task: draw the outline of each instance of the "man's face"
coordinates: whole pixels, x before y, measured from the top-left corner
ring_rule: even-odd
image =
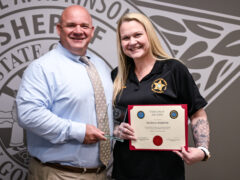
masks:
[[[62,21],[61,23],[57,25],[57,30],[60,37],[61,44],[72,53],[76,55],[81,55],[79,56],[85,55],[87,47],[93,36],[94,32],[94,28],[92,25],[92,21],[90,16],[84,9],[74,8],[68,8],[70,9],[66,9],[62,16]]]

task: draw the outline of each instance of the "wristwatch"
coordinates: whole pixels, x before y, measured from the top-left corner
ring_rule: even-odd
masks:
[[[197,148],[201,149],[203,151],[205,156],[204,157],[202,161],[206,161],[207,160],[211,157],[210,154],[209,150],[206,148],[201,146]]]

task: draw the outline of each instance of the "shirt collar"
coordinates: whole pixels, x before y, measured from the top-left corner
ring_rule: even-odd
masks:
[[[163,66],[162,60],[156,60],[156,61],[151,71],[146,77],[150,77],[155,74],[160,74],[162,71],[162,64]],[[132,81],[138,81],[138,80],[134,72],[135,64],[133,63],[131,63],[129,74],[129,79]]]
[[[63,47],[61,43],[59,42],[57,46],[57,50],[59,51],[65,56],[74,61],[79,63],[80,61],[79,60],[81,56],[72,54],[71,52],[64,47]],[[90,52],[87,50],[85,56],[86,56],[90,59],[91,59],[91,55],[92,56]]]
[[[165,60],[156,60],[156,61],[152,70],[150,73],[151,74],[158,74],[162,72],[162,67],[163,63],[161,63]]]

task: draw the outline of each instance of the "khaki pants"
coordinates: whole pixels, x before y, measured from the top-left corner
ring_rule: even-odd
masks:
[[[106,170],[102,171],[102,172],[97,174],[95,173],[78,173],[74,172],[62,171],[58,169],[44,165],[32,158],[31,158],[29,166],[29,169],[28,180],[105,180],[107,179]]]

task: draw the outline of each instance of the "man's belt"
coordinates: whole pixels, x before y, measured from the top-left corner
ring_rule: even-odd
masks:
[[[106,169],[106,166],[102,166],[97,168],[83,168],[75,167],[64,165],[62,165],[58,163],[51,163],[49,162],[43,163],[38,159],[34,157],[35,160],[43,165],[47,166],[60,170],[69,172],[84,173],[82,174],[87,173],[96,173],[96,174],[100,173]]]

